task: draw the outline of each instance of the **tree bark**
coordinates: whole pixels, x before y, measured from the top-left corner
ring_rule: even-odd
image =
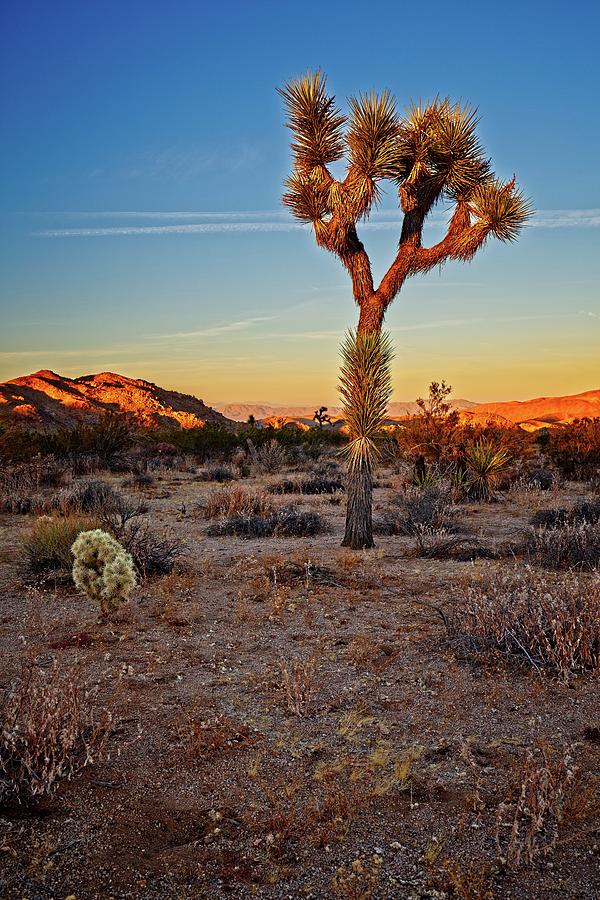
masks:
[[[360,312],[358,328],[358,333],[380,332],[382,328],[386,306],[376,294],[374,294],[360,304]]]
[[[362,463],[348,473],[346,527],[342,546],[354,549],[374,548],[372,521],[372,473],[369,465]]]

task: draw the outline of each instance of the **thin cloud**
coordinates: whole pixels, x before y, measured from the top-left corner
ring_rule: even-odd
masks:
[[[291,222],[220,222],[216,223],[206,223],[184,224],[157,226],[124,226],[92,228],[55,229],[34,232],[34,236],[47,237],[85,237],[161,235],[188,234],[210,234],[262,232],[262,233],[295,231],[307,227],[299,223]]]
[[[181,339],[201,337],[212,337],[225,333],[242,331],[252,327],[254,324],[275,320],[276,316],[258,316],[210,327],[209,328],[191,331],[179,332],[166,334],[148,335],[148,339]]]
[[[114,225],[97,227],[53,228],[32,232],[36,237],[99,237],[122,236],[150,236],[190,234],[226,234],[292,232],[308,228],[309,226],[296,222],[284,211],[267,211],[247,212],[241,211],[219,212],[157,212],[125,211],[110,213],[69,213],[68,216],[86,216],[90,218],[136,218],[159,221],[171,221],[176,224],[142,225]],[[532,227],[545,229],[570,228],[600,228],[600,209],[568,209],[564,210],[539,210],[530,222]],[[394,231],[400,227],[402,219],[401,214],[392,210],[378,210],[373,213],[370,220],[361,224],[360,228],[370,231]],[[442,213],[436,213],[430,218],[433,225],[442,225],[447,217]],[[189,221],[195,219],[202,221]]]

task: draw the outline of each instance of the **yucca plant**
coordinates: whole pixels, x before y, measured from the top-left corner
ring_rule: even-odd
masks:
[[[286,106],[288,127],[292,130],[293,171],[287,181],[283,202],[298,220],[312,224],[317,244],[337,255],[350,274],[356,303],[360,306],[359,332],[380,331],[386,310],[407,278],[444,264],[449,259],[470,260],[491,235],[506,243],[515,240],[533,211],[513,179],[504,183],[495,176],[477,134],[478,117],[472,107],[445,99],[411,106],[402,117],[397,111],[395,100],[388,91],[349,98],[349,116],[343,115],[327,91],[323,72],[310,72],[289,82],[279,90]],[[357,232],[357,222],[368,217],[381,192],[380,182],[388,180],[397,188],[403,218],[397,254],[377,288],[374,284],[370,260]],[[451,205],[452,211],[445,237],[431,247],[422,247],[422,234],[426,218],[439,201]],[[327,166],[343,158],[348,161],[344,179],[335,179]]]
[[[347,504],[346,529],[342,545],[356,549],[373,547],[372,502],[373,468],[379,452],[378,441],[381,435],[387,408],[392,392],[391,364],[393,357],[391,337],[387,333],[371,332],[363,333],[348,331],[341,347],[342,362],[339,381],[339,391],[343,406],[343,413],[349,433],[349,443],[344,449],[348,463]]]
[[[481,440],[465,451],[465,461],[468,473],[466,483],[468,495],[475,499],[487,501],[491,499],[501,477],[508,469],[512,460],[510,453],[506,449],[498,448],[489,442]]]

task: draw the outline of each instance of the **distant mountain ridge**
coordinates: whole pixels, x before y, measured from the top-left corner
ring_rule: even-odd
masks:
[[[231,426],[231,421],[196,397],[164,389],[143,379],[132,379],[115,373],[105,372],[71,379],[49,370],[41,370],[30,375],[20,377],[0,384],[0,411],[9,412],[39,426],[50,428],[73,425],[82,421],[92,421],[108,411],[132,414],[146,425],[178,425],[183,428],[200,427],[208,423],[216,425]]]
[[[237,403],[215,403],[214,408],[229,418],[239,422],[246,422],[249,416],[253,415],[257,421],[280,418],[291,418],[312,419],[319,404],[295,405],[283,405],[271,404],[265,401],[246,401]],[[388,407],[388,415],[393,418],[400,418],[415,414],[420,410],[415,401],[392,401]],[[471,409],[480,405],[472,401],[460,399],[450,401],[453,409]],[[327,408],[327,414],[334,418],[340,417],[342,413],[341,407],[333,406]]]
[[[576,419],[600,417],[600,389],[584,391],[578,394],[555,397],[540,397],[525,401],[510,401],[480,404],[471,411],[470,418],[475,421],[480,422],[490,418],[504,420],[530,429],[568,423]]]
[[[200,427],[207,423],[231,427],[253,415],[258,422],[277,425],[287,422],[295,422],[302,427],[310,427],[317,404],[303,405],[280,405],[263,402],[251,402],[216,404],[213,409],[196,397],[162,388],[151,382],[106,372],[71,379],[49,370],[42,370],[0,384],[0,409],[38,426],[49,428],[72,425],[81,421],[90,421],[109,410],[131,414],[147,425],[176,425],[182,428]],[[492,420],[532,430],[544,426],[568,423],[575,419],[600,417],[600,388],[577,394],[557,397],[540,397],[525,401],[507,401],[492,403],[478,403],[462,399],[452,400],[452,407],[459,410],[464,420],[482,424]],[[392,401],[388,408],[388,420],[400,420],[419,411],[415,401]],[[330,407],[327,411],[333,420],[341,418],[341,407]]]

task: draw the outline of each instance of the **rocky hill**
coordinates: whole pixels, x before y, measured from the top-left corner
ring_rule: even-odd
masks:
[[[524,401],[512,401],[481,404],[466,414],[472,421],[481,422],[491,419],[510,422],[528,430],[568,423],[576,419],[600,417],[600,390],[590,390],[579,394],[556,397],[542,397]]]
[[[92,421],[104,412],[111,411],[133,414],[146,425],[177,425],[183,428],[200,427],[208,423],[218,425],[232,425],[231,421],[196,397],[164,389],[150,382],[107,372],[70,379],[49,370],[41,371],[0,384],[0,412],[5,411],[39,427],[52,428],[71,425],[83,421]]]

